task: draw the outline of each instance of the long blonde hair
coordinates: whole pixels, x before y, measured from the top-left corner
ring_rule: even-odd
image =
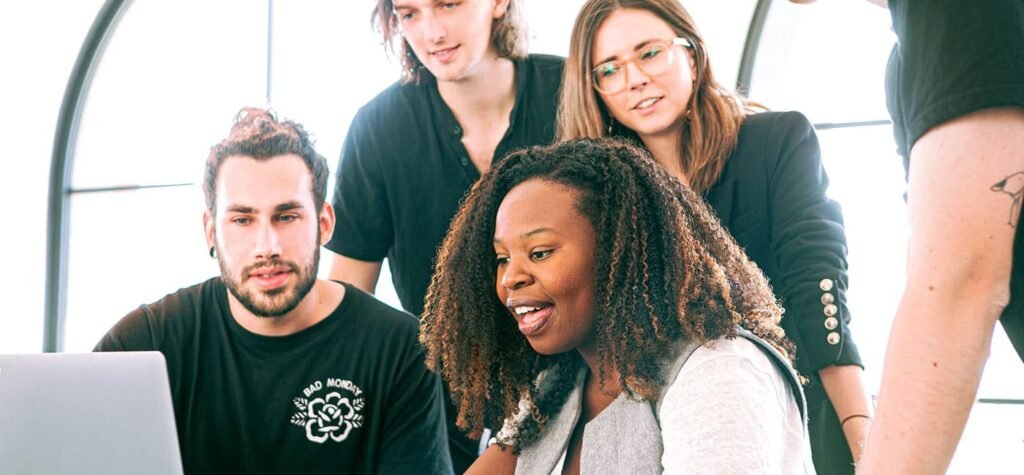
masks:
[[[610,14],[619,9],[629,8],[648,11],[667,23],[677,35],[690,41],[693,46],[695,69],[694,87],[688,105],[689,116],[681,142],[680,158],[691,188],[701,194],[719,179],[726,161],[736,146],[740,126],[746,115],[753,113],[758,106],[719,84],[713,76],[705,44],[692,19],[678,0],[588,0],[582,8],[573,27],[569,55],[566,60],[558,112],[556,137],[559,141],[577,138],[598,138],[610,135],[631,135],[633,131],[609,131],[612,117],[593,86],[592,69],[592,47],[597,30]]]

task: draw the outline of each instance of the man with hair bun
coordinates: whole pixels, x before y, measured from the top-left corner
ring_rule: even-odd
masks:
[[[329,168],[300,124],[279,120],[269,111],[249,108],[241,111],[228,137],[213,147],[206,163],[203,187],[207,207],[203,219],[210,256],[218,260],[220,275],[135,309],[115,325],[96,347],[97,351],[161,351],[167,362],[183,464],[187,473],[451,473],[439,378],[424,367],[424,352],[417,342],[417,319],[380,302],[351,285],[317,278],[320,245],[332,237],[335,211],[324,199]]]

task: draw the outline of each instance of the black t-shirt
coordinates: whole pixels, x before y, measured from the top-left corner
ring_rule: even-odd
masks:
[[[327,246],[332,251],[351,258],[367,261],[379,261],[388,258],[396,291],[404,308],[415,315],[420,314],[433,269],[434,258],[462,198],[480,176],[461,141],[462,128],[439,94],[435,80],[427,73],[421,83],[395,83],[359,110],[353,121],[343,146],[333,199],[337,219],[334,236]],[[515,149],[552,142],[555,130],[554,123],[564,59],[553,56],[532,55],[515,63],[516,101],[510,117],[509,127],[493,154],[495,162]]]
[[[887,104],[894,123],[895,138],[905,166],[909,168],[909,153],[914,143],[932,127],[971,112],[987,108],[1007,106],[1024,106],[1024,0],[994,0],[974,1],[952,0],[888,0],[897,41],[888,64],[886,82]]]
[[[129,313],[97,344],[97,351],[159,350],[166,356],[184,467],[188,473],[451,473],[439,378],[425,368],[423,351],[417,342],[417,320],[348,285],[340,306],[324,320],[301,332],[281,337],[266,337],[246,331],[231,317],[225,286],[218,277],[179,291]]]
[[[1013,106],[1024,107],[1024,0],[888,0],[897,41],[889,61],[886,82],[887,104],[893,120],[896,140],[905,168],[909,170],[910,151],[914,143],[932,127],[972,112],[988,108]],[[1024,233],[1018,224],[1014,242],[1013,266],[1010,283],[1011,299],[1002,316],[1001,322],[1019,355],[1024,359]],[[1020,194],[1022,190],[1006,190]]]

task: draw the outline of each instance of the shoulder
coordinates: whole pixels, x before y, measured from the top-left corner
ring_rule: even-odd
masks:
[[[789,402],[794,398],[785,378],[777,364],[758,346],[744,337],[730,339],[717,339],[708,346],[698,347],[680,369],[679,374],[666,393],[666,404],[673,394],[679,395],[688,394],[685,399],[721,398],[727,395],[734,401],[765,400],[766,394],[774,394],[780,408],[788,411]]]
[[[552,90],[555,94],[560,88],[565,59],[561,57],[553,55],[539,54],[530,54],[520,63],[527,68],[527,74],[529,78],[530,89],[535,89]]]
[[[97,346],[97,350],[145,350],[160,349],[162,342],[167,340],[169,335],[178,335],[186,333],[201,320],[205,309],[218,305],[216,300],[218,291],[224,292],[224,287],[219,278],[212,278],[204,282],[177,290],[152,303],[142,305],[128,314],[115,324]]]
[[[208,302],[216,296],[218,292],[227,292],[226,286],[218,275],[217,277],[212,277],[202,282],[188,287],[182,288],[165,296],[149,306],[160,306],[164,308],[189,305],[196,306],[204,302]]]
[[[373,296],[361,290],[350,284],[345,283],[345,294],[343,304],[347,307],[350,314],[358,323],[367,336],[391,340],[398,339],[406,343],[418,344],[417,340],[419,324],[418,319],[409,313],[395,308],[382,302]]]
[[[770,111],[752,114],[746,117],[741,125],[741,141],[744,134],[768,134],[791,133],[802,134],[813,133],[813,126],[806,116],[800,112],[796,111]]]
[[[738,337],[731,339],[717,339],[709,346],[701,346],[690,356],[665,394],[662,408],[663,412],[681,411],[685,413],[696,411],[711,416],[710,412],[720,413],[727,412],[732,418],[741,415],[762,414],[755,417],[767,417],[768,413],[783,414],[789,425],[800,426],[801,417],[797,402],[798,395],[790,385],[778,364],[758,345],[743,337]]]
[[[360,108],[360,113],[368,114],[379,113],[393,113],[401,110],[401,107],[410,101],[416,101],[426,97],[427,89],[429,81],[425,80],[421,82],[411,82],[397,81],[393,83],[379,93],[373,98]]]
[[[565,58],[556,55],[542,54],[530,54],[525,58],[525,62],[535,69],[542,70],[556,70],[560,71],[564,68]]]
[[[753,114],[745,118],[742,124],[735,150],[729,160],[748,161],[752,160],[762,164],[764,168],[761,172],[773,177],[777,170],[793,160],[815,160],[820,152],[814,128],[806,116],[796,111],[787,111],[783,112],[764,112]]]
[[[743,337],[715,340],[712,345],[698,348],[688,360],[664,397],[659,416],[666,448],[662,460],[667,472],[686,467],[691,471],[715,470],[724,464],[744,473],[797,473],[796,467],[806,457],[804,424],[794,393],[773,361],[759,346]]]
[[[738,370],[744,370],[755,371],[764,375],[778,375],[781,379],[781,374],[775,364],[765,352],[754,343],[745,338],[737,337],[732,339],[722,338],[711,342],[710,346],[701,346],[697,348],[683,366],[681,370],[681,375],[690,372],[705,371],[710,367],[720,368],[725,367],[732,367]],[[722,376],[729,377],[729,375],[717,375],[716,377]]]
[[[179,326],[190,324],[201,318],[206,309],[218,306],[217,292],[226,292],[226,288],[219,277],[215,277],[195,285],[180,289],[167,295],[155,302],[142,305],[135,313],[141,313],[146,320],[153,326],[159,328],[165,328],[172,325]]]
[[[399,81],[390,85],[361,107],[357,112],[352,123],[352,130],[359,130],[365,127],[374,127],[400,120],[413,118],[418,110],[428,107],[429,98],[428,83],[403,82]]]
[[[429,83],[404,83],[399,81],[386,88],[357,111],[346,134],[341,157],[341,169],[346,170],[338,177],[359,176],[359,172],[353,175],[353,170],[361,170],[361,173],[371,173],[377,166],[368,167],[366,163],[401,163],[406,157],[403,147],[418,148],[410,142],[426,135],[423,124],[429,121],[431,105]],[[343,190],[347,187],[338,187]]]

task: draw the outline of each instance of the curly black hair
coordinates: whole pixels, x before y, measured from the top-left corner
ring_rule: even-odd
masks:
[[[618,370],[618,385],[630,398],[655,399],[663,383],[662,368],[676,343],[683,340],[706,344],[720,338],[735,338],[738,324],[766,340],[788,357],[793,349],[778,324],[782,311],[761,271],[751,262],[698,195],[663,170],[646,152],[629,143],[608,139],[584,139],[517,151],[499,162],[474,185],[454,219],[438,255],[421,322],[420,340],[427,349],[427,365],[443,376],[458,407],[457,425],[475,434],[506,419],[514,423],[511,439],[501,441],[517,452],[536,440],[546,420],[558,413],[574,385],[583,361],[576,351],[546,356],[534,351],[495,292],[496,260],[492,242],[497,211],[508,191],[527,180],[538,178],[579,190],[577,210],[590,221],[597,234],[595,268],[594,283],[596,294],[594,322],[602,386],[607,378],[603,367]],[[514,417],[521,400],[530,417]],[[546,370],[544,391],[539,383],[541,372]]]

